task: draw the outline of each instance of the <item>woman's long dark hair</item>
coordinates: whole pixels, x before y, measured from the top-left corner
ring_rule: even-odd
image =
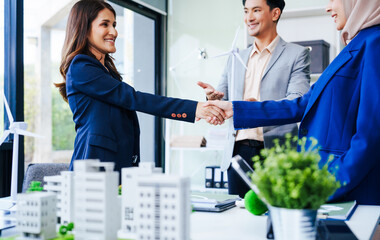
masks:
[[[70,12],[68,19],[64,44],[62,51],[62,58],[60,66],[60,72],[64,79],[63,83],[55,83],[55,84],[66,103],[68,100],[66,90],[66,74],[71,63],[74,57],[79,54],[85,54],[96,58],[89,49],[89,44],[88,37],[90,33],[92,23],[96,18],[99,12],[104,9],[109,9],[113,13],[116,19],[116,13],[112,6],[102,0],[79,0],[73,7]],[[121,81],[122,79],[113,62],[113,58],[108,54],[106,53],[104,61],[106,67]]]

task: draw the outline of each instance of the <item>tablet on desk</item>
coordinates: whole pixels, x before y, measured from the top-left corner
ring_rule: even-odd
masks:
[[[356,240],[358,239],[345,222],[346,221],[332,220],[318,220],[317,225],[317,240]]]
[[[259,191],[257,187],[252,183],[251,179],[251,175],[252,175],[254,171],[249,164],[239,155],[237,155],[233,157],[231,161],[231,165],[234,169],[248,186],[255,192],[258,193]]]

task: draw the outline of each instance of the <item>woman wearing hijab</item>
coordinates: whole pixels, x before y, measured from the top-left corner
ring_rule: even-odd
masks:
[[[360,204],[369,204],[380,205],[380,109],[380,66],[379,62],[380,50],[380,0],[330,0],[326,9],[334,19],[337,29],[342,31],[342,38],[346,46],[328,67],[306,95],[302,97],[292,100],[256,102],[214,102],[210,103],[225,110],[228,117],[233,116],[235,129],[253,128],[263,126],[288,124],[301,121],[299,133],[299,138],[308,137],[313,137],[317,139],[320,146],[320,165],[328,164],[329,171],[334,173],[341,186],[328,200],[333,201],[341,201],[356,200]],[[329,155],[335,156],[332,161],[327,162]]]

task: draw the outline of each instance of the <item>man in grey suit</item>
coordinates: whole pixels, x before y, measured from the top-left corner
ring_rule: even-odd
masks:
[[[256,101],[288,99],[293,99],[301,96],[309,90],[310,84],[310,54],[308,49],[295,44],[285,42],[277,33],[277,24],[285,5],[284,0],[243,0],[244,10],[244,20],[247,26],[249,35],[255,37],[254,44],[250,47],[239,52],[240,56],[247,65],[247,71],[238,60],[233,66],[229,58],[219,86],[215,90],[211,85],[201,82],[197,84],[204,89],[209,100],[239,100]],[[241,130],[234,131],[232,120],[230,120],[229,130],[226,150],[221,165],[221,171],[228,170],[229,194],[239,194],[242,198],[249,189],[230,165],[230,158],[238,154],[252,166],[252,157],[259,154],[264,147],[271,147],[275,138],[283,140],[286,133],[298,134],[298,129],[296,124]],[[232,66],[235,70],[234,83],[234,89],[231,89],[231,72]]]

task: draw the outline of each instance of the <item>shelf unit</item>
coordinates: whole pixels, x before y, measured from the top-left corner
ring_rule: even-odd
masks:
[[[200,182],[204,182],[204,175],[205,167],[211,165],[219,165],[222,158],[224,149],[224,145],[219,147],[171,147],[170,145],[172,133],[172,124],[180,124],[180,129],[177,135],[184,135],[183,123],[176,122],[166,119],[165,140],[165,174],[177,174],[181,176],[187,176],[193,179],[195,176],[195,184],[192,184],[192,188],[196,188],[196,190],[208,191],[211,189],[207,189],[201,186]],[[202,156],[207,155],[211,155],[210,158],[203,157],[203,159],[195,159],[194,161],[190,162],[188,158],[192,155],[196,156],[198,153],[202,153]],[[180,168],[173,169],[173,166],[177,166]],[[195,160],[199,163],[194,164]],[[203,180],[200,179],[201,175]]]

